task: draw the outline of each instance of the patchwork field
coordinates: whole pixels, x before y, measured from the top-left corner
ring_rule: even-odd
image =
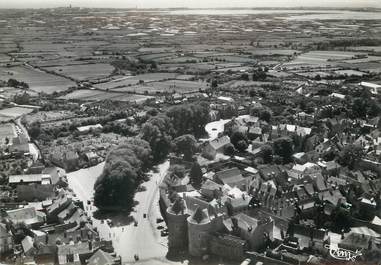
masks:
[[[17,66],[15,67],[6,68],[4,67],[0,67],[0,80],[7,80],[11,78],[21,81],[25,82],[29,85],[30,89],[39,92],[43,92],[49,94],[56,92],[63,91],[77,84],[65,78],[51,74],[46,73],[26,66]]]

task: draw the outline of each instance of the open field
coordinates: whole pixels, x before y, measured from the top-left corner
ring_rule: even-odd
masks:
[[[56,111],[40,111],[35,113],[31,113],[26,115],[24,120],[27,125],[33,124],[34,122],[38,122],[43,123],[48,122],[73,118],[77,116],[74,112],[70,111],[62,110],[58,110]]]
[[[102,83],[94,85],[96,87],[100,89],[110,89],[127,86],[135,85],[139,83],[141,81],[143,81],[143,83],[147,83],[157,81],[167,80],[170,79],[175,79],[178,75],[182,80],[185,76],[175,73],[145,73],[147,74],[143,74],[134,76],[128,76],[120,78],[119,79],[104,83]],[[193,76],[189,76],[190,79]]]
[[[25,82],[29,84],[29,88],[37,92],[43,92],[49,94],[56,92],[63,91],[77,84],[65,78],[51,74],[46,73],[42,71],[36,70],[32,68],[24,66],[17,66],[15,67],[6,68],[4,67],[0,67],[0,80],[7,80],[11,78],[21,81]]]
[[[17,135],[15,127],[16,126],[12,123],[7,123],[5,124],[0,124],[0,145],[4,143],[5,139],[7,138],[10,140]]]
[[[15,95],[20,94],[26,93],[32,96],[37,96],[37,93],[33,91],[10,87],[1,87],[0,90],[0,95],[5,98],[13,98]]]
[[[138,102],[136,103],[142,102],[153,97],[145,95],[137,95],[125,93],[110,92],[102,91],[91,90],[87,90],[83,89],[85,90],[77,90],[70,93],[64,96],[60,97],[60,99],[72,100],[95,101],[106,100],[121,101]]]
[[[33,109],[18,107],[12,107],[10,108],[1,109],[0,112],[0,116],[12,118],[17,118],[25,114],[31,113],[33,110]]]
[[[103,64],[95,64],[69,65],[53,67],[49,67],[43,68],[49,71],[53,71],[54,72],[80,81],[92,79],[97,79],[106,77],[110,75],[114,69],[114,67],[108,64]]]
[[[113,89],[113,91],[124,92],[146,93],[151,94],[166,92],[173,93],[188,93],[206,89],[208,84],[209,83],[203,82],[194,81],[176,80],[166,80],[168,81],[153,82],[145,84],[141,86],[130,86],[121,88]]]

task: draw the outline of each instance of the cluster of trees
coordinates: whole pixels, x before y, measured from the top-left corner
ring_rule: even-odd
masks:
[[[143,126],[141,132],[142,139],[146,140],[149,143],[153,153],[153,158],[155,161],[159,161],[165,158],[173,146],[175,152],[183,154],[186,160],[190,161],[196,149],[196,140],[194,136],[199,137],[205,133],[204,128],[209,120],[209,108],[207,104],[201,102],[201,103],[188,104],[174,107],[170,109],[164,114],[159,114],[148,119]]]
[[[249,142],[246,135],[243,133],[239,131],[234,131],[236,132],[233,132],[230,138],[232,144],[238,151],[243,152],[248,148]]]
[[[190,134],[186,134],[178,137],[173,140],[172,145],[172,149],[175,153],[180,154],[182,154],[185,161],[191,161],[193,160],[193,156],[195,153],[197,149],[197,141],[194,136]]]
[[[143,126],[141,131],[142,135],[142,139],[146,140],[149,144],[151,148],[153,153],[153,157],[154,161],[159,161],[165,158],[169,152],[171,147],[171,143],[173,134],[173,128],[169,118],[165,115],[161,114],[150,118]]]
[[[97,180],[94,186],[94,202],[97,207],[102,210],[109,210],[122,209],[130,212],[134,204],[134,196],[138,187],[145,179],[145,172],[152,166],[152,152],[149,143],[143,140],[135,138],[131,138],[126,142],[113,150],[108,154],[103,172]]]
[[[341,165],[346,166],[350,169],[352,170],[356,164],[360,159],[364,157],[365,153],[363,147],[359,145],[350,144],[345,146],[344,147],[339,154],[339,158],[338,161]]]
[[[266,70],[264,69],[257,69],[259,70],[255,70],[252,76],[253,77],[253,81],[262,81],[266,79]]]
[[[17,94],[13,97],[13,101],[17,104],[24,105],[30,104],[30,95],[28,93],[24,92],[25,93]]]
[[[209,105],[205,102],[198,103],[188,104],[183,105],[175,106],[169,109],[166,114],[169,117],[175,131],[175,135],[178,136],[186,134],[193,134],[196,138],[201,136],[205,133],[204,126],[208,123],[209,119]]]
[[[19,81],[15,79],[10,79],[7,81],[7,85],[10,87],[18,88],[27,89],[29,88],[29,85],[26,83],[22,81]]]
[[[120,59],[118,59],[111,62],[111,65],[115,67],[116,71],[121,70],[127,70],[132,72],[136,74],[143,73],[149,71],[158,69],[157,68],[157,63],[154,61],[148,60],[150,61],[142,60],[143,59],[136,60],[132,60],[124,56]]]
[[[277,139],[273,142],[273,146],[274,154],[280,157],[281,158],[283,163],[287,163],[292,162],[292,156],[294,152],[294,145],[293,140],[289,137],[282,137]]]

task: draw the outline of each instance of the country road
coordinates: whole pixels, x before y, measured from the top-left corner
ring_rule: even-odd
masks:
[[[134,256],[135,254],[139,255],[140,261],[143,262],[155,259],[159,259],[166,263],[165,258],[167,251],[167,245],[166,238],[160,237],[160,230],[156,229],[156,218],[161,217],[158,205],[159,197],[159,185],[165,176],[169,168],[169,160],[157,166],[157,172],[149,172],[150,180],[142,184],[147,190],[141,192],[137,192],[134,199],[139,203],[134,207],[134,211],[130,215],[138,222],[138,226],[134,226],[133,222],[129,224],[124,224],[128,218],[123,215],[119,220],[121,224],[117,221],[114,221],[114,227],[109,227],[106,222],[102,222],[93,218],[93,223],[98,229],[101,238],[113,241],[113,245],[116,253],[122,257],[122,264],[135,263]],[[93,186],[96,179],[103,170],[104,163],[94,167],[73,172],[67,174],[69,185],[76,194],[78,198],[84,202],[85,209],[90,217],[96,209],[95,207],[86,205],[86,201],[91,199],[93,195]],[[142,216],[146,214],[146,219]]]

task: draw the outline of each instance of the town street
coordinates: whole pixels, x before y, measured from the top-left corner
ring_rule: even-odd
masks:
[[[111,239],[116,253],[122,257],[122,262],[125,263],[135,262],[134,255],[138,255],[141,263],[151,259],[164,259],[167,252],[166,238],[160,237],[160,230],[156,229],[156,218],[161,217],[158,205],[159,197],[159,185],[168,171],[169,165],[169,160],[157,166],[157,172],[149,172],[150,180],[142,184],[147,190],[136,193],[135,199],[138,204],[135,206],[131,216],[137,221],[138,225],[134,227],[134,222],[125,223],[127,218],[126,216],[111,218],[114,224],[111,228],[106,222],[102,222],[93,218],[93,223],[98,229],[101,238],[107,239]],[[94,167],[77,171],[67,174],[69,185],[80,199],[84,202],[85,209],[91,217],[96,208],[86,204],[87,200],[91,200],[93,193],[93,186],[97,178],[102,171],[104,163]],[[146,218],[144,218],[143,214],[146,214]]]

